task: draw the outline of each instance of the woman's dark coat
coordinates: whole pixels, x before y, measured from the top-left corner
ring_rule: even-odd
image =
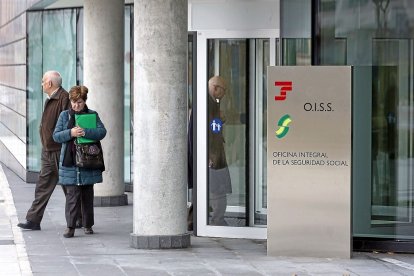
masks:
[[[102,170],[95,170],[79,168],[74,166],[72,167],[68,167],[62,166],[64,155],[66,151],[67,143],[74,137],[71,137],[71,130],[67,128],[69,120],[69,110],[66,110],[60,113],[55,129],[53,133],[53,137],[54,141],[58,142],[63,144],[61,149],[59,165],[59,183],[62,185],[89,185],[102,182]],[[97,128],[85,128],[85,138],[96,140],[102,140],[106,134],[106,130],[97,113],[94,111],[89,109],[88,113],[96,113],[97,115]]]

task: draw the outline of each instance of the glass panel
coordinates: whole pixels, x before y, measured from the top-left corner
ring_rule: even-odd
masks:
[[[125,25],[124,40],[125,38],[124,47],[124,73],[125,71],[124,78],[124,138],[124,177],[125,183],[131,183],[131,157],[132,143],[131,120],[132,116],[131,111],[131,97],[133,74],[133,59],[131,43],[132,43],[132,38],[131,27],[132,21],[131,10],[132,10],[131,6],[125,6]]]
[[[345,14],[338,9],[344,2],[348,2],[350,0],[343,1],[339,1],[340,3],[336,3],[337,1],[326,0],[322,0],[320,4],[321,10],[320,16],[318,18],[321,27],[319,31],[320,35],[316,39],[318,40],[320,47],[318,50],[318,55],[320,64],[327,65],[345,65],[347,60],[346,57],[347,35],[343,35],[341,31],[345,28],[345,30],[348,26],[347,22],[339,27],[341,28],[335,29],[339,21],[337,19],[334,15],[339,13],[343,16]]]
[[[56,70],[60,72],[62,76],[63,82],[62,86],[67,89],[76,84],[76,74],[77,62],[76,55],[77,51],[76,42],[76,31],[77,9],[40,12],[28,12],[28,83],[27,87],[28,93],[28,152],[27,165],[29,171],[40,171],[40,156],[41,146],[39,134],[39,128],[43,105],[46,96],[42,91],[40,83],[44,72],[50,70]],[[77,65],[81,64],[82,59],[79,59]]]
[[[373,66],[372,125],[372,203],[372,224],[377,224],[401,222],[410,222],[410,212],[412,201],[408,193],[412,188],[409,180],[410,122],[410,104],[409,100],[408,79],[399,79],[399,74],[408,75],[409,64],[400,60],[399,55],[407,56],[409,48],[408,41],[400,40],[378,39],[373,41]]]
[[[78,11],[77,20],[77,60],[76,58],[77,64],[77,84],[83,84],[83,69],[84,63],[83,65],[84,60],[83,55],[83,49],[84,45],[83,32],[84,27],[83,22],[83,9],[80,9],[76,11]]]
[[[28,125],[28,159],[27,163],[29,171],[40,171],[40,157],[41,145],[38,130],[45,97],[41,90],[40,82],[43,72],[50,70],[57,70],[62,74],[63,80],[62,86],[67,90],[74,85],[83,83],[83,9],[66,9],[41,12],[28,12],[28,19],[28,110],[29,114]],[[124,150],[125,162],[125,183],[131,182],[132,129],[132,118],[131,93],[133,85],[133,49],[132,45],[133,39],[133,34],[131,30],[133,18],[133,8],[129,4],[125,9],[125,72],[131,72],[125,74],[125,83],[124,87],[125,103],[124,125],[125,131],[125,146]]]
[[[193,75],[195,56],[196,53],[193,53],[194,43],[195,45],[194,40],[196,39],[194,34],[189,34],[188,39],[188,92],[187,90],[188,96],[188,107],[189,111],[191,111],[193,104],[193,90],[194,86],[193,79]]]
[[[193,202],[195,203],[193,196],[194,191],[193,188],[193,164],[194,160],[193,155],[194,142],[196,139],[196,135],[194,135],[194,131],[193,127],[192,122],[190,127],[190,117],[193,121],[197,119],[190,114],[196,110],[193,107],[194,98],[196,94],[195,90],[196,88],[196,84],[194,78],[196,75],[196,40],[197,32],[189,32],[188,37],[188,74],[187,85],[188,107],[187,138],[193,140],[188,142],[188,183],[187,202],[188,206],[191,206],[189,210],[190,214],[189,222],[189,229],[191,229],[192,220],[191,216],[193,211]]]
[[[208,41],[208,78],[219,74],[224,80],[225,84],[220,83],[215,87],[218,91],[222,90],[221,86],[226,86],[225,96],[219,101],[208,95],[208,131],[209,179],[208,183],[209,195],[209,209],[208,224],[213,225],[245,226],[248,222],[246,212],[247,166],[248,132],[247,125],[248,73],[248,39],[230,39],[224,40],[216,39]]]
[[[414,2],[400,0],[386,1],[320,0],[317,5],[320,9],[318,17],[320,46],[317,52],[321,65],[340,64],[354,65],[353,126],[353,235],[360,237],[376,237],[402,239],[414,239],[413,208],[412,165],[413,134],[412,130],[413,118],[413,27],[414,19],[410,16],[414,9]]]
[[[55,70],[60,72],[62,76],[62,85],[67,91],[71,87],[76,84],[76,10],[74,9],[67,10],[47,11],[43,13],[43,54],[43,71],[45,72],[49,70]]]
[[[27,21],[28,23],[27,28],[28,36],[27,40],[28,54],[28,70],[27,93],[28,100],[27,104],[28,112],[27,116],[28,132],[27,147],[28,151],[27,166],[28,171],[40,171],[40,165],[41,145],[39,133],[39,128],[41,116],[41,112],[43,105],[41,82],[43,72],[42,71],[42,12],[33,12],[27,14]]]
[[[267,157],[266,159],[267,146],[266,142],[267,132],[267,68],[270,64],[270,44],[269,39],[256,39],[255,52],[255,66],[256,70],[255,83],[255,115],[256,137],[257,143],[254,144],[255,149],[254,151],[256,155],[255,160],[255,173],[254,220],[254,225],[267,225]]]
[[[289,39],[282,39],[283,45],[283,65],[311,65],[311,39],[303,38],[291,38]]]

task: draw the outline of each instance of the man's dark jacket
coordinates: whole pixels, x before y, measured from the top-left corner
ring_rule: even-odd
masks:
[[[59,116],[62,111],[69,109],[70,105],[69,96],[68,92],[61,87],[49,98],[45,101],[44,110],[42,116],[40,127],[40,136],[42,145],[44,151],[59,151],[61,148],[61,144],[54,141],[52,136]]]

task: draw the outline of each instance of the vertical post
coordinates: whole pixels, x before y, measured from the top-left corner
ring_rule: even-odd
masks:
[[[127,197],[125,193],[124,172],[124,122],[123,117],[124,111],[124,61],[123,57],[124,45],[124,0],[84,0],[84,83],[89,89],[87,104],[89,108],[97,111],[107,129],[107,135],[102,141],[106,170],[103,175],[104,182],[95,186],[95,206],[112,206],[127,205]]]
[[[320,65],[321,61],[320,52],[321,54],[321,30],[322,26],[320,20],[320,0],[312,0],[311,5],[311,54],[312,52],[311,59],[311,64],[314,65]]]
[[[186,230],[187,155],[187,18],[187,0],[139,0],[134,2],[134,51],[135,55],[134,66],[134,184],[134,225],[131,237],[131,246],[137,248],[181,248],[190,246],[190,237]]]

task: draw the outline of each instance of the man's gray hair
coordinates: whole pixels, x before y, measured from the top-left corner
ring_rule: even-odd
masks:
[[[62,78],[59,72],[57,71],[49,71],[47,72],[53,85],[54,86],[56,87],[60,87],[62,84]]]

